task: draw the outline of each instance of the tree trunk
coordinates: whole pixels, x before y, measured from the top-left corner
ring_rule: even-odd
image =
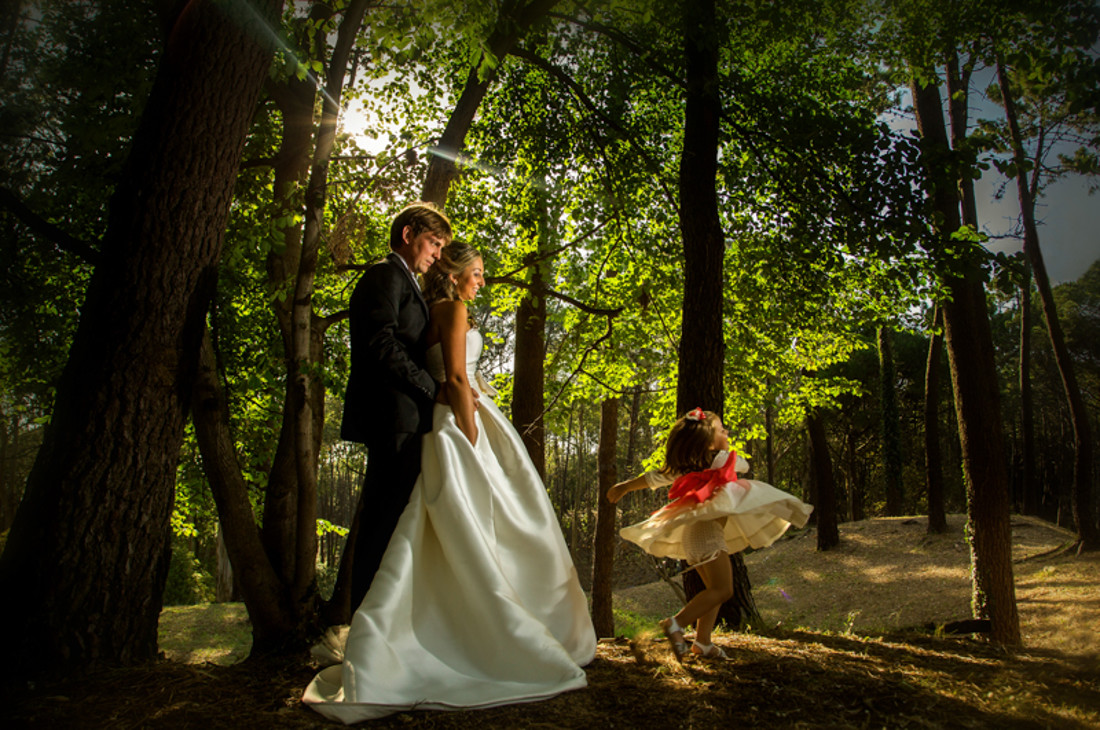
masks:
[[[766,432],[765,445],[767,472],[766,477],[762,480],[767,483],[774,484],[776,479],[776,460],[774,442],[774,431],[775,409],[770,397],[770,387],[769,389],[769,399],[765,406],[765,428]]]
[[[264,543],[279,576],[288,585],[293,583],[296,563],[298,503],[297,461],[295,447],[295,376],[293,326],[294,292],[287,282],[295,282],[302,257],[303,229],[301,223],[292,223],[279,231],[282,247],[269,253],[267,260],[268,287],[282,294],[273,299],[272,306],[280,331],[286,368],[284,397],[277,444],[268,471],[264,498],[262,532]],[[273,164],[273,197],[277,217],[287,220],[300,215],[304,206],[303,192],[309,178],[313,156],[314,119],[317,88],[313,78],[299,79],[292,74],[286,81],[270,85],[272,97],[279,109],[282,123],[280,145]],[[318,27],[331,16],[331,10],[325,3],[314,3],[310,10],[309,23]],[[324,38],[307,39],[303,43],[325,47]]]
[[[614,559],[616,540],[616,506],[606,499],[607,492],[617,481],[616,457],[617,449],[618,398],[608,398],[601,404],[599,447],[597,517],[593,551],[593,574],[591,590],[593,624],[598,638],[614,637],[614,621],[612,596]]]
[[[329,162],[334,144],[341,97],[349,58],[365,13],[368,0],[352,0],[346,9],[328,67],[321,116],[306,195],[305,220],[300,260],[298,265],[292,310],[290,373],[292,379],[290,416],[294,421],[294,441],[297,487],[294,579],[292,585],[292,601],[304,602],[315,586],[317,544],[316,527],[317,492],[317,466],[324,399],[323,386],[314,376],[322,351],[318,335],[320,325],[313,311],[312,301],[326,200]]]
[[[682,415],[696,406],[722,414],[724,409],[723,375],[725,346],[722,322],[724,271],[724,237],[718,212],[716,185],[720,107],[714,0],[688,0],[684,12],[685,54],[687,65],[687,86],[685,106],[684,137],[679,173],[679,219],[684,251],[684,290],[677,390],[677,411]]]
[[[898,409],[896,387],[896,373],[891,332],[886,327],[879,327],[877,335],[879,362],[879,373],[881,413],[882,463],[884,476],[887,516],[898,516],[904,514],[902,475],[902,462],[900,438],[900,419]]]
[[[859,521],[865,519],[864,508],[864,490],[860,464],[857,454],[857,446],[858,434],[854,431],[849,431],[845,440],[846,461],[847,465],[848,497],[848,518],[852,521]]]
[[[815,411],[807,415],[806,424],[810,447],[811,473],[815,491],[814,513],[817,517],[817,549],[823,552],[839,545],[839,537],[837,521],[835,479],[823,419],[820,413]]]
[[[1037,480],[1034,423],[1034,410],[1030,372],[1031,350],[1031,268],[1025,264],[1020,293],[1020,326],[1018,380],[1021,402],[1020,406],[1022,467],[1022,510],[1024,514],[1035,515],[1039,513],[1040,505],[1040,485]]]
[[[9,416],[0,409],[0,533],[6,532],[9,528],[14,517],[20,497],[18,492],[17,480],[13,478],[15,461],[19,422],[16,415]]]
[[[578,543],[581,511],[581,486],[585,480],[584,459],[585,455],[582,449],[585,439],[585,403],[581,400],[578,411],[578,435],[574,445],[575,461],[577,474],[573,482],[570,498],[571,530],[569,545],[571,554],[575,559],[578,553]]]
[[[20,30],[21,18],[23,14],[23,6],[27,0],[10,0],[0,5],[0,29],[4,29],[4,36],[0,43],[0,75],[6,76],[8,72],[8,66],[14,41]]]
[[[538,171],[532,174],[533,184],[527,197],[529,201],[517,222],[521,229],[530,232],[537,242],[536,250],[525,258],[529,286],[516,311],[516,332],[515,377],[511,394],[511,419],[542,479],[546,479],[546,421],[542,412],[546,401],[547,262],[539,261],[540,256],[552,246],[552,225],[547,194],[541,187],[547,184],[543,169],[546,164],[546,157],[538,142],[534,142],[530,153],[532,167]],[[544,124],[538,123],[535,129],[544,131]]]
[[[715,626],[722,625],[732,629],[763,628],[764,622],[755,603],[748,572],[741,553],[736,553],[730,556],[733,582],[733,597],[720,607]],[[686,599],[689,600],[703,590],[705,586],[695,570],[691,570],[683,574],[683,585]]]
[[[1002,57],[997,58],[997,71],[1017,169],[1016,180],[1024,232],[1024,251],[1030,265],[1039,295],[1045,322],[1069,407],[1073,431],[1075,452],[1072,497],[1073,514],[1079,542],[1083,549],[1092,550],[1100,549],[1100,534],[1093,519],[1091,494],[1092,482],[1093,444],[1087,410],[1076,375],[1072,358],[1066,345],[1041,250],[1038,231],[1034,216],[1034,193],[1029,186],[1026,173],[1028,161],[1025,154],[1012,91]]]
[[[497,74],[496,70],[510,51],[523,37],[531,26],[541,18],[556,4],[557,0],[535,0],[524,6],[521,0],[506,0],[502,5],[496,27],[486,43],[487,53],[496,59],[491,67],[483,67],[488,56],[484,51],[478,62],[469,72],[465,86],[442,134],[432,152],[432,156],[422,189],[421,198],[444,208],[450,185],[457,175],[456,161],[464,145],[464,141],[480,104]]]
[[[718,68],[718,34],[713,0],[687,0],[684,11],[684,42],[687,82],[683,144],[679,173],[679,219],[684,251],[684,298],[678,360],[677,409],[680,415],[698,406],[723,415],[724,409],[723,380],[725,345],[722,325],[725,241],[718,211],[716,185],[720,111]],[[719,610],[719,620],[733,626],[743,625],[742,615],[754,623],[759,623],[743,558],[739,553],[730,556],[734,579],[734,596]],[[703,586],[694,570],[684,576],[684,585],[689,601]]]
[[[260,538],[248,494],[248,488],[237,460],[235,443],[229,428],[229,417],[224,395],[218,379],[216,361],[209,339],[204,338],[192,412],[192,418],[206,476],[209,480],[222,527],[226,550],[236,571],[253,632],[252,652],[257,655],[280,649],[286,645],[299,622],[294,603],[289,597],[289,586],[277,573]]]
[[[34,467],[0,566],[0,584],[19,587],[21,600],[4,602],[4,625],[20,627],[6,670],[18,668],[23,679],[43,669],[65,672],[92,664],[153,661],[157,650],[157,626],[169,556],[169,525],[178,456],[203,331],[244,141],[272,52],[255,41],[267,36],[258,18],[230,17],[223,3],[190,2],[175,21],[123,177],[112,198],[102,258],[90,282],[66,367],[60,380],[51,425]],[[282,2],[266,0],[251,5],[267,23],[277,24]]]
[[[514,376],[512,410],[512,420],[540,476],[544,481],[546,472],[544,407],[545,403],[545,362],[546,288],[542,263],[532,262],[530,266],[530,288],[522,298],[517,310],[515,324],[516,338],[514,358]],[[539,223],[539,242],[544,242],[546,226]],[[545,220],[545,208],[536,217]],[[537,206],[545,203],[540,194],[534,193],[540,199]]]
[[[924,424],[925,474],[927,494],[928,516],[927,532],[942,535],[947,529],[944,501],[944,490],[939,426],[940,378],[940,361],[942,357],[943,339],[941,334],[934,331],[930,337],[926,365],[924,403]],[[933,328],[940,326],[942,316],[938,305],[933,314]]]
[[[224,531],[219,523],[216,539],[216,549],[215,602],[222,603],[239,601],[240,597],[236,582],[236,578],[225,546]]]
[[[993,344],[980,264],[974,255],[947,254],[958,245],[949,238],[961,225],[956,170],[940,161],[950,152],[938,87],[913,81],[913,96],[937,220],[937,231],[943,244],[934,251],[951,297],[942,305],[968,499],[968,531],[971,546],[974,616],[992,620],[992,638],[1001,644],[1020,644],[1020,631],[1014,591],[1009,516],[1008,482]]]

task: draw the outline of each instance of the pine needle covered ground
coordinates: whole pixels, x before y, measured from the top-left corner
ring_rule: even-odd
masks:
[[[676,603],[670,588],[658,582],[620,591],[616,604],[633,637],[601,641],[595,661],[588,668],[589,688],[546,701],[474,712],[406,713],[363,725],[380,728],[612,728],[619,727],[904,728],[1100,728],[1100,556],[1043,555],[1066,539],[1062,531],[1037,521],[1014,517],[1017,592],[1026,647],[1010,653],[974,637],[943,637],[924,626],[968,617],[969,587],[960,518],[955,517],[949,535],[926,537],[923,518],[866,521],[841,526],[842,546],[834,552],[816,553],[811,535],[797,536],[746,558],[766,623],[762,634],[723,633],[715,639],[731,656],[730,662],[672,661],[651,623]],[[264,728],[335,727],[299,703],[300,693],[316,669],[305,661],[229,664],[244,652],[248,635],[238,606],[168,609],[162,619],[162,645],[168,658],[153,667],[115,670],[56,685],[8,688],[1,699],[0,726],[55,728]]]

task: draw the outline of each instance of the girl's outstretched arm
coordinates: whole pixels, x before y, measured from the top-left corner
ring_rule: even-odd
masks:
[[[624,496],[630,492],[649,487],[645,474],[630,480],[618,483],[611,487],[607,493],[607,499],[612,503],[616,503]]]

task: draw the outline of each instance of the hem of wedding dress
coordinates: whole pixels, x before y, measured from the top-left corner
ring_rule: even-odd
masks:
[[[303,697],[302,702],[313,710],[330,719],[337,720],[347,725],[369,720],[377,719],[402,712],[427,711],[439,711],[448,712],[487,709],[515,704],[522,704],[547,700],[562,694],[587,687],[587,679],[585,675],[575,684],[540,694],[490,700],[482,703],[468,704],[453,704],[448,702],[424,700],[413,703],[395,704],[360,702],[325,701],[309,700]]]

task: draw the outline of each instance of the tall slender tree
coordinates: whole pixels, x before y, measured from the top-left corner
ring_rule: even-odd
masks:
[[[944,121],[939,89],[934,75],[914,70],[912,87],[913,97],[940,240],[933,255],[941,264],[950,299],[942,304],[948,353],[967,484],[968,518],[973,580],[973,614],[991,621],[993,639],[1003,644],[1018,645],[1021,639],[1014,591],[1009,516],[1008,481],[996,370],[980,262],[972,249],[966,257],[947,255],[954,248],[952,237],[962,226],[956,166],[948,164],[951,149]]]
[[[882,441],[882,460],[886,499],[886,514],[892,516],[904,514],[902,471],[903,465],[901,452],[899,415],[896,387],[896,373],[892,333],[887,327],[879,327],[877,334],[879,361],[879,383],[881,415],[880,430]]]
[[[944,501],[944,488],[942,454],[940,446],[940,376],[943,347],[943,335],[938,329],[942,321],[938,305],[932,315],[933,327],[929,340],[924,382],[924,447],[925,475],[928,511],[928,533],[939,534],[945,532],[947,528]]]
[[[614,637],[614,623],[612,597],[615,544],[614,540],[616,507],[605,498],[606,493],[617,481],[616,459],[618,427],[618,398],[606,398],[601,405],[598,457],[598,486],[597,513],[594,547],[592,590],[592,615],[597,637]]]
[[[1080,549],[1100,550],[1100,534],[1093,516],[1092,497],[1092,473],[1095,447],[1087,411],[1072,359],[1066,344],[1040,245],[1040,240],[1035,215],[1035,200],[1044,146],[1040,138],[1036,151],[1039,161],[1029,160],[1026,153],[1017,110],[1016,96],[1003,55],[997,54],[997,73],[1011,147],[1014,172],[1024,234],[1024,249],[1038,292],[1045,323],[1069,407],[1074,440],[1074,460],[1072,506]],[[1026,171],[1030,169],[1034,171],[1030,181]]]

